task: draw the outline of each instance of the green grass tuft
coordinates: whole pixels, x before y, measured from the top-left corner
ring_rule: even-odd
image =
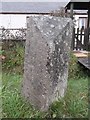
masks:
[[[88,115],[88,96],[87,98],[88,94],[88,78],[83,78],[77,81],[73,80],[69,80],[68,85],[67,91],[65,97],[62,99],[52,104],[54,105],[51,106],[51,110],[50,110],[53,116],[53,114],[56,114],[57,117],[80,117],[78,118],[83,117],[87,117]]]
[[[21,90],[22,76],[18,74],[13,74],[9,73],[7,74],[3,74],[3,80],[2,78],[3,84],[2,95],[1,95],[3,102],[3,117],[8,118],[36,118],[40,120],[40,118],[44,118],[47,117],[51,118],[62,117],[60,118],[65,117],[65,118],[68,117],[87,117],[88,113],[88,81],[88,77],[86,78],[82,78],[78,80],[76,80],[72,79],[68,81],[68,86],[67,91],[64,98],[61,99],[57,101],[52,104],[47,112],[41,112],[32,107],[29,103],[26,103],[23,99],[21,95]]]

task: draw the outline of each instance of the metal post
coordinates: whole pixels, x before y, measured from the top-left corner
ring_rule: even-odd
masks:
[[[74,4],[75,3],[71,2],[70,7],[70,16],[73,20],[73,12]]]
[[[70,7],[70,17],[73,21],[73,12],[74,4],[75,3],[71,2]],[[71,50],[75,49],[74,48],[73,46],[74,38],[74,27],[71,29],[73,29],[72,38],[71,46]]]

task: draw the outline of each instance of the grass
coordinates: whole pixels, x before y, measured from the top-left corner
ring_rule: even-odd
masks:
[[[52,104],[47,112],[41,112],[32,107],[29,103],[26,103],[23,99],[21,95],[21,91],[22,75],[9,73],[7,74],[3,73],[2,78],[3,84],[2,95],[3,105],[2,103],[3,111],[3,117],[8,118],[36,118],[40,120],[40,118],[44,118],[47,117],[52,118],[61,117],[77,117],[81,118],[89,116],[88,115],[88,81],[88,77],[83,77],[77,80],[73,79],[68,80],[68,86],[67,91],[64,98],[57,101]]]
[[[88,113],[88,106],[87,108],[88,104],[88,97],[87,99],[88,92],[88,88],[87,84],[88,78],[81,78],[81,79],[77,81],[73,80],[69,80],[68,85],[68,89],[66,94],[64,98],[65,99],[60,100],[54,104],[53,105],[54,108],[52,109],[55,111],[57,111],[56,114],[57,117],[63,117],[61,116],[68,117],[80,117],[78,118],[83,117],[87,117]]]

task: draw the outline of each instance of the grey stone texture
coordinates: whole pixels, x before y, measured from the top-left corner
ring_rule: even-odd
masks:
[[[26,99],[33,105],[37,108],[42,111],[46,111],[53,102],[54,101],[58,100],[58,98],[64,97],[64,93],[65,93],[67,87],[68,69],[69,54],[71,42],[72,30],[72,25],[73,27],[72,21],[70,18],[66,18],[51,16],[47,15],[49,16],[38,15],[40,16],[33,16],[27,17],[27,36],[25,52],[24,74],[24,78],[22,88],[22,93],[25,98]]]

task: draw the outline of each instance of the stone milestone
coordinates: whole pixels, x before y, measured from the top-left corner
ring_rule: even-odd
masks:
[[[26,100],[30,102],[31,104],[37,108],[42,111],[46,111],[53,102],[64,96],[67,87],[68,69],[69,55],[71,43],[72,35],[72,21],[70,18],[66,18],[51,16],[47,15],[49,16],[38,15],[40,16],[33,16],[27,17],[27,34],[25,52],[24,72],[24,78],[22,88],[22,93]]]

